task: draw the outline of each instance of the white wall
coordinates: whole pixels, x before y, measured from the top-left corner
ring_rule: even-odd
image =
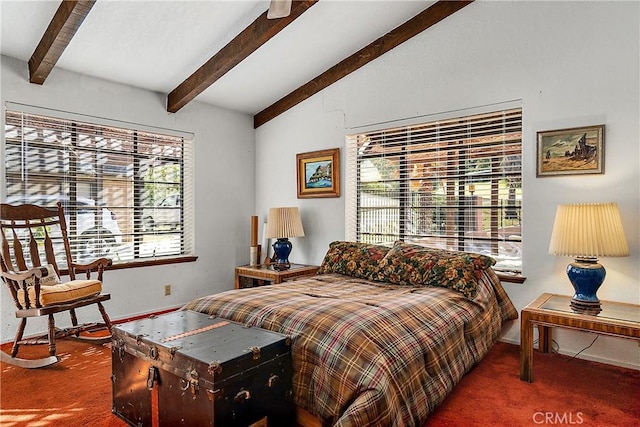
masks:
[[[434,114],[520,99],[523,110],[523,198],[524,284],[503,284],[519,311],[543,291],[571,295],[572,289],[564,271],[571,258],[550,256],[547,251],[556,206],[561,203],[612,201],[619,204],[630,249],[630,257],[601,259],[608,272],[606,281],[598,294],[601,299],[640,303],[639,270],[640,157],[639,30],[640,3],[634,2],[482,2],[475,3],[259,128],[256,132],[256,211],[265,218],[269,207],[294,205],[300,208],[307,237],[295,239],[291,260],[295,262],[320,263],[330,241],[344,239],[344,195],[338,199],[296,199],[295,153],[344,146],[345,135],[353,128],[398,119]],[[602,124],[606,125],[605,174],[536,178],[536,131]],[[581,357],[640,368],[640,350],[636,342],[601,336]],[[594,335],[562,330],[555,337],[561,352],[573,354],[588,346]],[[519,341],[519,321],[505,329],[503,340]]]
[[[25,62],[1,56],[1,72],[2,127],[6,101],[152,126],[195,133],[195,206],[197,262],[111,271],[105,272],[105,290],[111,293],[112,299],[104,305],[113,319],[124,318],[165,308],[178,306],[198,296],[233,288],[234,266],[247,263],[250,238],[250,218],[254,213],[255,175],[254,169],[255,147],[252,117],[199,103],[192,102],[176,114],[166,113],[164,95],[68,72],[56,67],[42,87],[28,83],[28,68]],[[1,342],[13,340],[17,322],[14,316],[14,306],[7,288],[3,286],[0,292],[1,306]],[[89,311],[85,308],[79,314],[79,321],[99,319],[98,310]],[[27,334],[47,329],[45,322],[29,322],[35,324],[27,330]],[[172,284],[172,295],[164,297],[164,284]],[[2,171],[1,196],[4,200],[4,174]],[[65,326],[66,317],[59,316],[61,326]]]

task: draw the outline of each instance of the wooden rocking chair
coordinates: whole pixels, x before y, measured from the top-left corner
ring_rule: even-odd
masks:
[[[0,204],[0,232],[1,240],[0,261],[2,281],[7,284],[17,309],[15,313],[20,322],[10,355],[0,350],[1,361],[27,368],[36,368],[50,365],[60,360],[56,355],[56,339],[72,336],[76,338],[105,341],[110,339],[111,323],[102,303],[110,298],[110,294],[102,293],[102,277],[104,268],[111,265],[111,259],[101,258],[87,264],[74,263],[67,233],[66,222],[62,205],[58,201],[57,210],[29,204],[15,206],[7,204]],[[23,339],[27,318],[48,316],[48,335],[39,338]],[[78,324],[75,309],[93,304],[97,305],[105,323]],[[49,356],[41,359],[22,359],[17,357],[20,346],[29,344],[48,344]],[[62,330],[55,327],[54,313],[69,311],[72,326]],[[56,256],[65,257],[69,281],[61,282]],[[93,338],[86,337],[89,332],[106,328],[109,334]],[[85,273],[87,279],[76,279],[76,274]],[[96,279],[91,279],[92,272],[97,274]]]

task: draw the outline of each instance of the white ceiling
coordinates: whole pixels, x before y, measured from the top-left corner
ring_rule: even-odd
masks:
[[[141,1],[98,0],[57,63],[56,67],[165,94],[172,91],[247,26],[268,9],[269,0]],[[194,100],[253,114],[259,112],[339,62],[406,21],[436,1],[411,1],[321,0],[254,53],[198,96]],[[59,5],[59,1],[0,0],[1,54],[25,61],[29,60]]]

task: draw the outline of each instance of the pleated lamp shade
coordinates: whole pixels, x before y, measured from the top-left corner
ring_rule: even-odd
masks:
[[[630,255],[622,225],[620,214],[616,203],[601,203],[597,204],[584,204],[558,205],[549,247],[549,254],[571,256],[575,258],[622,257]]]
[[[599,204],[558,205],[548,252],[555,255],[573,256],[576,260],[567,266],[567,275],[575,291],[570,303],[571,310],[579,314],[598,315],[602,310],[602,305],[596,293],[602,284],[606,276],[606,270],[598,261],[598,257],[621,257],[629,255],[629,249],[625,238],[620,214],[616,203],[603,203]]]
[[[266,238],[280,238],[301,237],[305,235],[300,216],[299,211],[297,207],[279,207],[275,208],[270,208],[267,221]]]

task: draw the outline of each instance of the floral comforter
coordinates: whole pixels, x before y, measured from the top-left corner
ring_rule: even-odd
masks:
[[[422,426],[429,415],[445,398],[465,373],[483,358],[498,337],[504,322],[517,318],[517,312],[493,271],[489,268],[481,276],[476,296],[472,300],[453,290],[436,287],[392,285],[331,273],[271,286],[233,290],[200,298],[183,307],[292,336],[293,390],[295,403],[318,417],[324,425],[347,426]]]

